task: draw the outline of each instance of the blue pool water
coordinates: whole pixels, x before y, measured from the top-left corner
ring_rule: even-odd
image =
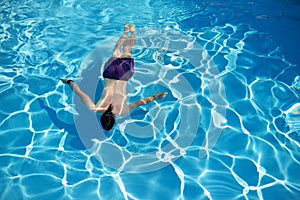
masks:
[[[300,74],[298,50],[300,43],[299,36],[300,4],[297,0],[245,1],[182,1],[144,0],[112,1],[96,0],[8,1],[0,0],[0,139],[0,199],[20,200],[73,199],[135,199],[139,200],[170,199],[282,199],[295,200],[300,198]],[[116,41],[121,35],[125,23],[136,23],[137,41],[133,51],[135,62],[135,74],[128,84],[128,101],[133,102],[160,91],[168,91],[166,98],[138,108],[129,115],[117,118],[117,124],[112,132],[104,132],[98,124],[99,116],[88,111],[70,89],[59,81],[62,76],[74,79],[95,101],[99,100],[103,86],[100,70],[102,65],[110,56]]]

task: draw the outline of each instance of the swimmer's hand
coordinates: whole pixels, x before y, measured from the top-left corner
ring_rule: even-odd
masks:
[[[161,99],[166,97],[168,93],[166,92],[160,92],[156,94],[155,93],[154,98],[156,100]]]
[[[130,29],[129,24],[125,24],[124,28],[124,32],[127,33],[131,30]]]

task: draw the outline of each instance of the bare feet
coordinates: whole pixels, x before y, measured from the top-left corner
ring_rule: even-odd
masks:
[[[133,24],[129,24],[129,31],[132,33],[136,32],[135,31],[135,25]]]
[[[130,26],[127,24],[125,24],[124,28],[124,32],[128,33],[130,30]]]

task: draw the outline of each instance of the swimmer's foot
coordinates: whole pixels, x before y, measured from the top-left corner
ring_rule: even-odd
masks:
[[[130,31],[130,27],[129,24],[125,24],[124,28],[124,32],[128,33]]]
[[[129,26],[129,28],[130,26],[129,31],[133,33],[135,32],[135,25],[134,24],[130,24]]]
[[[65,84],[71,85],[69,84],[72,82],[74,81],[70,79],[61,78],[60,80]]]

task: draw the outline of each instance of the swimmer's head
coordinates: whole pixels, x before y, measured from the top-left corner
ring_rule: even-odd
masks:
[[[112,112],[112,106],[110,105],[108,109],[103,113],[100,119],[101,124],[104,130],[109,131],[112,129],[115,123],[115,116]]]

